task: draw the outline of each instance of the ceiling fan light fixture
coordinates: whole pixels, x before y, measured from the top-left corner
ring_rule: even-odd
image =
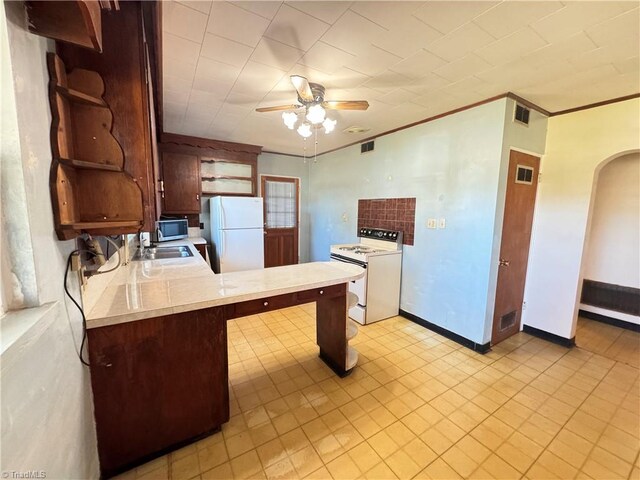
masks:
[[[297,114],[294,112],[283,112],[282,115],[283,120],[285,125],[291,130],[293,130],[298,119]]]
[[[326,113],[324,108],[319,104],[315,104],[308,107],[306,117],[312,124],[321,124],[325,119]]]
[[[304,122],[300,124],[300,125],[297,129],[298,135],[299,133],[302,137],[307,138],[311,136],[312,134],[311,128],[311,124],[307,123],[308,122]]]
[[[333,120],[329,118],[326,118],[322,124],[325,130],[325,134],[329,134],[330,133],[334,130],[337,123],[337,120]]]

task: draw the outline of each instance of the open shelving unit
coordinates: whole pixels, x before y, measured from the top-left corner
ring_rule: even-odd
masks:
[[[249,162],[245,163],[237,161],[233,162],[220,159],[210,158],[201,158],[201,169],[202,195],[220,195],[225,194],[253,196],[257,195],[256,178],[256,166]]]
[[[352,346],[348,345],[348,342],[356,336],[358,332],[358,327],[357,323],[349,318],[349,309],[355,306],[358,301],[358,296],[351,292],[347,293],[346,331],[347,349],[345,365],[345,370],[351,370],[356,366],[358,359],[358,351]]]
[[[105,83],[97,72],[81,69],[76,69],[67,74],[64,63],[55,53],[47,53],[47,60],[50,78],[49,97],[52,115],[51,137],[53,158],[51,167],[50,186],[56,232],[60,240],[68,240],[84,233],[96,235],[112,235],[137,232],[141,228],[143,220],[142,192],[134,178],[124,171],[124,155],[121,147],[111,132],[113,121],[113,114],[102,97]]]

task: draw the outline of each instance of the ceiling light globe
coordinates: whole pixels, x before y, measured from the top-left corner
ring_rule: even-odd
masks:
[[[310,123],[304,122],[298,127],[297,131],[302,137],[307,138],[312,135],[311,127]]]
[[[337,120],[333,120],[328,118],[326,118],[322,124],[325,130],[325,134],[329,134],[330,133],[334,130],[337,123]]]
[[[289,129],[293,130],[297,121],[297,114],[293,112],[284,112],[283,111],[282,116],[284,123]]]
[[[326,113],[324,108],[320,104],[316,104],[308,107],[306,117],[312,124],[318,124],[322,123],[325,118]]]

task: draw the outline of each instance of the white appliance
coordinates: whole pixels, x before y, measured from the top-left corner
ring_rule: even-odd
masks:
[[[350,283],[349,290],[358,296],[358,303],[349,309],[349,316],[359,323],[364,325],[397,315],[399,311],[401,273],[402,259],[402,232],[363,227],[359,231],[360,243],[350,244],[332,245],[330,251],[330,260],[350,263],[358,265],[365,269],[365,275],[361,278]]]
[[[214,272],[221,273],[264,268],[264,258],[263,199],[259,197],[231,197],[217,196],[210,199],[211,236],[215,251],[214,260]]]

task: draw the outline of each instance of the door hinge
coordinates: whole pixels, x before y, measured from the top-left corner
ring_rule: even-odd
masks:
[[[538,183],[541,183],[542,179],[542,172],[539,172],[538,175]]]
[[[159,180],[158,183],[158,191],[160,192],[164,192],[164,184],[163,180]]]

